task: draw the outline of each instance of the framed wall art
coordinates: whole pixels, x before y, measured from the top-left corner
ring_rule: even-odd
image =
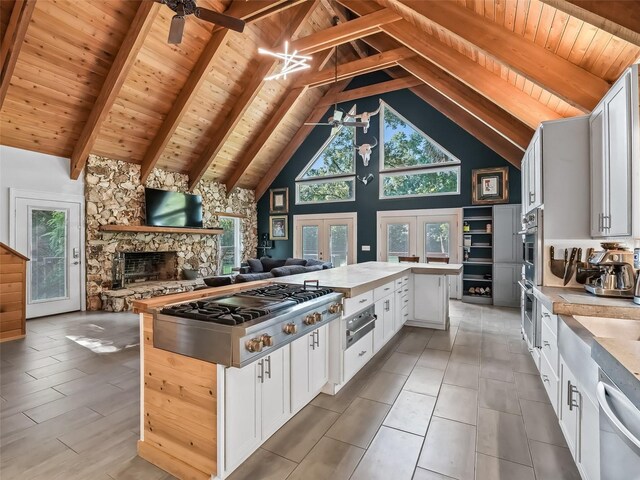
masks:
[[[282,188],[278,188],[270,189],[270,214],[284,214],[288,213],[288,190],[287,186]]]
[[[472,204],[476,205],[508,203],[509,198],[508,183],[508,167],[500,167],[498,168],[476,169],[472,171]]]
[[[269,216],[269,240],[288,240],[288,215],[284,215],[280,216]]]

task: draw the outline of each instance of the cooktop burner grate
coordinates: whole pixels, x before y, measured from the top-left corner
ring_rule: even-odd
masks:
[[[277,284],[238,293],[236,296],[266,298],[276,300],[292,300],[298,303],[308,301],[334,292],[330,288],[307,289],[301,286],[281,284]]]
[[[253,308],[247,308],[219,305],[212,301],[198,301],[164,307],[160,313],[176,316],[230,325],[236,325],[270,314],[269,309]]]

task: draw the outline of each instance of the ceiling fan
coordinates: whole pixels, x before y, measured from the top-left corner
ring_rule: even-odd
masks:
[[[182,40],[183,36],[185,17],[192,14],[201,19],[206,21],[241,33],[244,29],[245,23],[243,20],[208,9],[197,6],[195,0],[154,0],[167,6],[177,14],[172,17],[168,39],[168,44],[180,44]]]
[[[311,123],[305,123],[304,125],[316,126],[321,125],[328,126],[332,126],[331,135],[335,134],[339,129],[341,127],[369,127],[369,122],[356,121],[355,117],[348,113],[346,113],[339,109],[337,105],[337,96],[335,105],[333,115],[328,118],[327,122]],[[334,64],[335,72],[334,83],[338,83],[338,64],[337,45],[335,48],[335,59]]]

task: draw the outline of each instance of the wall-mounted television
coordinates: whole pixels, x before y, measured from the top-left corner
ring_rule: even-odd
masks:
[[[145,188],[146,226],[184,227],[203,228],[202,200],[201,196],[157,189]]]

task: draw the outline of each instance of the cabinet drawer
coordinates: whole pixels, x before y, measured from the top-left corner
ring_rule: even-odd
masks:
[[[541,357],[541,366],[540,373],[543,384],[556,414],[558,414],[558,378],[548,361],[544,353]]]
[[[394,281],[394,285],[395,289],[399,289],[402,288],[403,284],[403,278],[399,278]]]
[[[343,303],[344,306],[343,311],[343,316],[349,316],[353,314],[358,312],[366,307],[373,304],[373,291],[369,291],[354,297],[350,298],[346,298]]]
[[[344,352],[344,379],[346,381],[353,377],[373,356],[373,330]]]
[[[382,286],[375,289],[374,288],[373,296],[373,300],[374,302],[379,300],[383,298],[392,293],[393,293],[394,289],[394,282],[390,282]]]
[[[409,281],[409,276],[407,275],[402,277],[402,282],[403,286],[404,286],[408,285]]]
[[[404,305],[401,310],[400,320],[399,321],[401,326],[405,324],[409,318],[409,310],[408,305]]]
[[[549,326],[543,322],[541,332],[542,346],[541,350],[542,354],[547,360],[555,375],[558,376],[558,351],[557,338],[551,331]]]
[[[557,315],[551,313],[544,305],[540,304],[541,308],[541,314],[543,325],[547,324],[551,332],[555,336],[557,336],[558,326],[558,319]]]

